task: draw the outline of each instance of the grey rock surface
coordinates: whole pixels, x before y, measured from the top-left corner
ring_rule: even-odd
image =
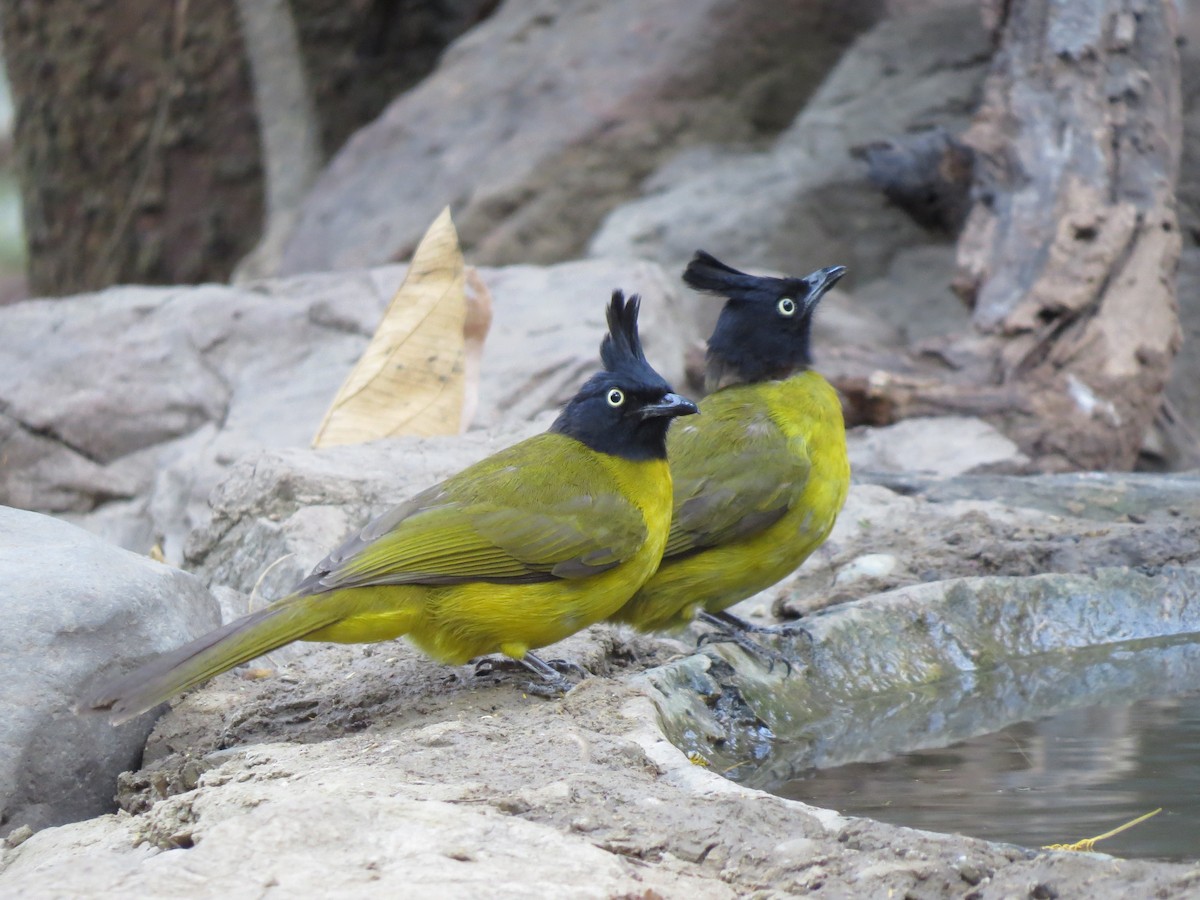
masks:
[[[921,473],[944,477],[959,475],[978,469],[1005,467],[1012,471],[1019,470],[1029,462],[1016,444],[991,425],[981,419],[965,416],[943,416],[945,417],[905,419],[893,425],[878,428],[860,427],[847,433],[848,451],[853,471]]]
[[[737,659],[738,651],[717,648],[734,665],[732,670],[695,657],[645,673],[661,693],[667,731],[681,748],[701,752],[720,768],[729,766],[746,745],[745,722],[764,722],[775,740],[796,741],[804,750],[771,759],[745,781],[756,786],[785,781],[812,767],[827,768],[854,761],[884,760],[911,749],[943,747],[1020,722],[1034,721],[1060,710],[1149,699],[1190,691],[1200,667],[1200,647],[1186,639],[1200,630],[1200,612],[1190,600],[1200,586],[1200,568],[1165,566],[1147,571],[1115,566],[1079,573],[959,578],[909,586],[841,605],[804,621],[809,637],[768,639],[805,668],[805,678],[788,678]],[[714,712],[704,713],[693,692],[698,680],[711,682],[698,696],[736,691],[753,713],[728,716],[721,704],[707,704]],[[912,692],[909,702],[895,704],[899,692]],[[712,740],[728,728],[726,740]]]
[[[629,0],[584,4],[558,0],[507,4],[452,45],[434,72],[349,141],[318,180],[283,253],[282,274],[378,264],[407,257],[426,226],[446,203],[451,203],[465,244],[478,262],[551,262],[577,255],[604,214],[636,187],[669,150],[703,140],[751,140],[783,129],[847,43],[886,11],[880,0],[779,5],[768,0]]]
[[[307,276],[236,287],[122,288],[71,298],[29,301],[0,309],[0,503],[61,515],[141,553],[160,541],[169,561],[180,561],[185,534],[208,521],[208,494],[237,459],[268,448],[307,447],[327,407],[369,339],[406,269],[396,268]],[[597,348],[604,329],[604,305],[614,287],[643,294],[643,332],[648,355],[668,378],[682,384],[684,348],[699,336],[685,296],[655,263],[587,260],[545,268],[525,267],[480,270],[494,300],[492,333],[486,342],[476,421],[481,426],[531,419],[562,404],[598,363]]]
[[[220,623],[217,602],[194,576],[117,548],[72,525],[35,513],[0,507],[0,567],[5,583],[4,602],[0,606],[0,836],[24,824],[36,829],[97,815],[112,810],[116,775],[138,764],[155,716],[150,713],[116,730],[100,717],[76,716],[72,705],[90,684],[195,637]]]
[[[670,160],[643,183],[643,196],[612,211],[589,245],[595,255],[626,255],[656,260],[672,267],[686,260],[697,247],[703,247],[725,259],[791,271],[835,263],[850,267],[846,283],[850,288],[884,275],[896,254],[905,248],[945,242],[920,229],[900,210],[890,207],[867,179],[867,166],[851,154],[855,147],[925,127],[940,126],[954,134],[966,127],[975,108],[990,52],[975,4],[952,4],[884,20],[856,41],[845,53],[794,122],[768,150],[748,153],[714,144],[688,149]]]
[[[109,816],[36,833],[16,847],[0,847],[0,894],[35,898],[69,895],[253,898],[278,892],[374,895],[604,898],[614,896],[726,898],[751,895],[858,897],[914,896],[950,900],[978,889],[983,897],[1053,895],[1118,900],[1129,896],[1188,897],[1195,867],[1089,854],[1054,854],[855,819],[742,787],[693,762],[658,731],[659,716],[674,711],[654,684],[670,685],[676,702],[691,697],[700,716],[691,720],[702,740],[714,714],[704,701],[729,697],[728,670],[710,656],[692,656],[633,680],[598,674],[556,703],[529,697],[509,679],[485,683],[459,668],[432,666],[401,643],[374,648],[326,647],[288,665],[286,673],[248,681],[226,676],[180,703],[158,728],[147,753],[147,769],[122,780],[121,802],[133,815]],[[648,643],[594,642],[591,652],[574,657],[593,667],[598,659],[649,661]],[[850,614],[840,632],[860,659],[871,649],[855,642],[855,624],[885,631],[887,648],[897,643],[885,617]],[[916,605],[903,611],[908,625],[921,619]],[[854,684],[866,682],[870,666],[859,666]]]
[[[877,346],[891,349],[944,335],[969,333],[971,329],[970,310],[951,290],[951,283],[956,274],[956,248],[948,243],[930,243],[899,249],[881,276],[861,283],[854,291],[854,302],[872,312],[898,331],[897,339],[888,345],[876,341]],[[865,343],[851,340],[845,343]]]
[[[1177,190],[1180,226],[1185,236],[1185,246],[1195,246],[1200,240],[1200,9],[1193,3],[1181,5],[1179,24],[1181,39],[1180,45],[1181,100],[1184,132]]]
[[[1052,854],[884,825],[750,791],[717,776],[749,723],[768,722],[778,734],[811,722],[824,762],[900,744],[937,719],[950,737],[969,734],[998,716],[1053,709],[1080,685],[1047,655],[1197,627],[1194,593],[1199,540],[1197,479],[1099,475],[1033,478],[964,475],[947,479],[898,472],[875,484],[856,484],[831,538],[782,591],[805,610],[839,604],[809,621],[817,641],[779,639],[779,647],[802,655],[810,673],[788,679],[726,647],[694,656],[690,643],[592,627],[553,650],[595,673],[561,701],[548,703],[525,693],[525,675],[480,676],[467,667],[435,666],[403,641],[358,647],[312,645],[262,661],[248,678],[229,672],[177,702],[151,736],[142,770],[122,777],[117,790],[125,814],[46,830],[0,852],[0,892],[39,897],[66,892],[249,896],[303,882],[333,888],[330,873],[357,892],[414,884],[430,896],[487,890],[497,896],[595,896],[653,890],[663,896],[728,897],[765,890],[851,897],[908,893],[935,898],[959,897],[976,884],[993,896],[1023,895],[1036,883],[1060,895],[1188,897],[1193,867],[1074,854]],[[214,496],[214,518],[188,545],[202,579],[275,596],[347,531],[393,501],[521,435],[517,428],[455,438],[395,441],[326,450],[275,450],[238,463]],[[862,713],[892,724],[885,738],[845,727],[841,702],[861,704],[898,683],[904,694],[947,675],[967,679],[1004,656],[1027,657],[1051,675],[1051,689],[1029,697],[995,679],[949,700],[916,705],[917,718]],[[1148,675],[1200,671],[1200,657],[1147,659]],[[1081,685],[1093,692],[1122,685],[1120,670],[1102,668]],[[682,747],[697,750],[713,767],[696,766],[658,731],[659,720]],[[813,716],[796,720],[794,708],[811,701]],[[203,888],[190,883],[197,867],[206,874]],[[267,568],[286,552],[296,559]]]

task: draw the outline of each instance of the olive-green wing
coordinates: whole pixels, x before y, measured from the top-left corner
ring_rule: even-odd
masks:
[[[811,466],[803,440],[787,438],[764,411],[707,409],[702,405],[702,415],[686,427],[675,426],[669,434],[668,449],[674,487],[673,522],[663,558],[687,554],[752,535],[774,524],[797,502],[808,480]]]
[[[633,502],[620,494],[615,483],[586,447],[561,435],[540,435],[490,457],[381,516],[320,563],[297,589],[304,594],[343,588],[390,584],[444,585],[468,582],[525,583],[585,577],[605,571],[634,556],[648,537],[644,516]]]

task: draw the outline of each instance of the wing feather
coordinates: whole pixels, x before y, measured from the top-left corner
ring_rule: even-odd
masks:
[[[442,585],[469,582],[524,583],[586,577],[610,569],[635,555],[648,536],[645,520],[637,505],[622,495],[612,476],[582,444],[562,435],[544,434],[517,444],[431,488],[377,518],[322,561],[297,589],[302,593],[319,593],[342,588],[392,584]]]
[[[731,408],[727,414],[716,404],[711,409],[702,405],[703,415],[692,425],[674,429],[669,435],[668,448],[674,485],[673,522],[663,558],[689,554],[705,548],[751,536],[777,522],[798,501],[808,481],[811,466],[804,442],[784,435],[765,410],[747,412],[743,405]]]

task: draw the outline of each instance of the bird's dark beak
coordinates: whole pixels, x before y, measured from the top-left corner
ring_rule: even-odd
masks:
[[[667,393],[656,403],[644,405],[639,411],[641,419],[647,419],[657,417],[672,417],[695,414],[699,412],[698,408],[695,403],[675,393]]]
[[[817,270],[804,278],[810,286],[809,303],[815,303],[844,276],[847,270],[846,266],[832,266]]]

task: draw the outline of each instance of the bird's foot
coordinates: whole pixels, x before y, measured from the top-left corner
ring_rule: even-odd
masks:
[[[566,675],[574,674],[584,679],[589,673],[580,665],[571,661],[561,659],[543,660],[534,654],[527,652],[521,660],[508,657],[488,657],[477,661],[474,674],[478,677],[486,677],[502,671],[515,671],[526,670],[531,671],[540,677],[541,681],[528,683],[525,690],[537,696],[553,698],[566,693],[576,685]]]
[[[791,659],[786,655],[751,638],[750,633],[793,637],[802,634],[812,642],[812,636],[804,627],[790,623],[782,626],[761,626],[753,624],[727,612],[710,613],[703,610],[696,618],[718,629],[700,636],[697,647],[710,643],[732,643],[767,666],[768,672],[772,672],[776,663],[781,663],[785,666],[787,674],[791,674],[793,667]]]
[[[567,677],[567,673],[577,674],[582,678],[587,676],[587,671],[581,666],[571,661],[561,659],[545,660],[528,651],[519,661],[524,666],[541,677],[542,681],[527,683],[526,691],[540,697],[553,698],[566,694],[576,685]]]
[[[554,679],[547,679],[539,681],[530,681],[526,683],[525,688],[526,693],[546,699],[556,699],[562,697],[575,687],[575,682],[560,674]]]
[[[485,678],[507,672],[524,671],[524,669],[517,660],[502,656],[488,656],[474,660],[474,673],[475,677]]]
[[[782,663],[789,675],[792,669],[791,661],[783,654],[771,648],[764,646],[743,633],[732,629],[723,629],[719,631],[708,632],[700,636],[697,643],[697,648],[706,644],[727,643],[732,643],[767,667],[768,673],[772,671],[777,663]]]
[[[715,613],[703,611],[698,614],[699,619],[723,631],[736,630],[744,633],[773,635],[787,637],[795,637],[804,635],[810,642],[814,642],[813,636],[806,626],[797,621],[789,622],[780,625],[770,626],[758,625],[726,611]]]

